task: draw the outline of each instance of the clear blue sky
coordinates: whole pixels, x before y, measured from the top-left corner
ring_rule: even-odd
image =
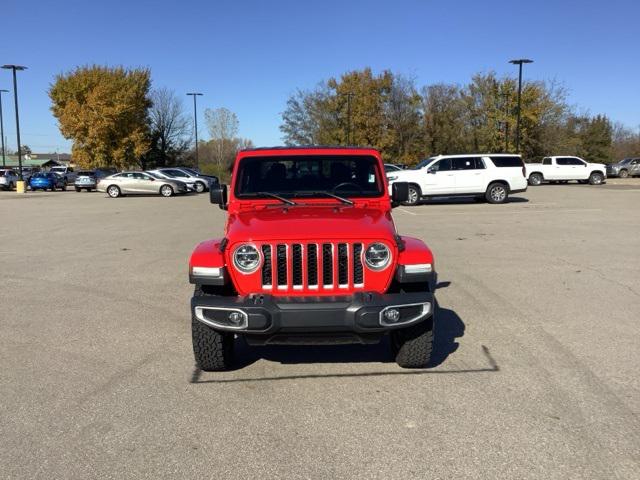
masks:
[[[312,88],[318,81],[355,69],[371,66],[376,72],[385,69],[415,77],[419,86],[439,82],[465,83],[475,72],[495,70],[499,75],[515,74],[515,68],[507,63],[510,58],[529,57],[536,63],[524,67],[526,79],[557,79],[570,90],[570,102],[591,113],[603,113],[636,129],[640,123],[640,1],[615,1],[429,1],[425,0],[367,1],[241,1],[94,0],[66,1],[5,0],[0,11],[0,63],[17,63],[30,67],[19,75],[22,142],[37,151],[68,151],[71,145],[59,134],[46,92],[55,75],[83,64],[100,64],[150,67],[154,86],[167,86],[180,93],[197,90],[206,94],[200,100],[200,129],[206,139],[202,114],[204,108],[224,106],[238,113],[241,135],[252,139],[258,145],[282,144],[278,127],[287,97],[298,88]],[[15,127],[12,97],[4,95],[5,131],[12,149],[15,145]],[[9,71],[1,70],[0,88],[12,89]]]

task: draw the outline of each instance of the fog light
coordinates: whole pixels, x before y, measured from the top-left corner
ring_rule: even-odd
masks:
[[[234,325],[240,325],[243,321],[244,318],[242,314],[238,312],[230,312],[228,316],[229,321]]]
[[[390,323],[396,323],[400,318],[400,312],[398,309],[394,308],[390,308],[390,309],[385,310],[384,315],[385,319]]]

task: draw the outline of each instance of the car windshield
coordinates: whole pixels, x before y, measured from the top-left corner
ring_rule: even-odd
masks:
[[[92,171],[81,171],[76,175],[81,176],[95,176],[95,173]]]
[[[180,169],[190,174],[191,175],[195,176],[199,176],[200,174],[194,170],[187,168]]]
[[[630,163],[633,159],[631,158],[627,158],[620,161],[620,164],[626,164]]]
[[[416,165],[410,168],[413,170],[418,170],[424,167],[433,161],[436,157],[431,157],[424,160],[423,160]]]
[[[377,197],[383,195],[384,184],[377,166],[377,158],[367,155],[302,155],[298,156],[283,156],[247,157],[242,160],[239,166],[235,188],[235,195],[239,198],[269,197],[267,193],[279,195],[286,198],[297,197],[327,197],[329,193],[343,197],[351,196],[362,197]]]

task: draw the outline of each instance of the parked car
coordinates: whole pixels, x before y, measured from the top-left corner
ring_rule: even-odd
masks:
[[[385,162],[384,167],[386,173],[396,171],[402,171],[404,168],[398,165],[386,163]]]
[[[421,199],[439,197],[466,196],[473,196],[479,199],[485,199],[490,203],[504,203],[511,193],[517,193],[527,191],[527,182],[525,176],[524,162],[520,156],[507,154],[468,154],[464,155],[442,155],[426,159],[411,169],[386,173],[390,184],[389,189],[396,182],[407,182],[409,186],[409,197],[405,205],[416,205]]]
[[[216,177],[209,177],[203,176],[196,172],[180,167],[175,167],[171,168],[161,168],[148,171],[162,178],[169,179],[178,180],[185,183],[190,190],[200,193],[207,191],[213,186],[216,186],[218,182]]]
[[[66,190],[66,185],[63,177],[57,174],[49,172],[39,172],[31,176],[29,183],[30,189],[34,191],[39,190],[49,190],[54,191],[55,189]]]
[[[27,166],[29,167],[24,167],[22,168],[22,172],[23,180],[28,184],[31,177],[32,176],[36,173],[40,171],[39,167],[35,167]]]
[[[232,367],[234,337],[241,336],[251,345],[280,344],[306,345],[313,344],[378,343],[388,334],[391,338],[389,344],[398,365],[408,368],[423,368],[429,364],[433,341],[435,272],[433,253],[420,239],[399,235],[391,215],[391,208],[407,199],[408,185],[397,181],[390,196],[387,191],[382,160],[378,151],[367,148],[304,147],[245,150],[238,153],[229,190],[225,184],[211,191],[211,201],[228,212],[223,238],[210,239],[197,246],[190,259],[190,282],[196,285],[191,300],[193,350],[198,368],[207,371],[223,370]]]
[[[11,169],[0,169],[0,187],[4,190],[10,190],[14,189],[19,178],[17,172]]]
[[[625,158],[619,162],[612,164],[606,165],[606,173],[607,177],[614,177],[625,178],[629,177],[640,176],[640,158]]]
[[[50,172],[60,175],[64,180],[66,184],[74,184],[76,177],[76,173],[72,167],[62,166],[55,166],[50,168]]]
[[[92,170],[82,170],[77,173],[76,179],[74,183],[75,191],[79,192],[83,189],[89,192],[97,188],[97,184],[98,180],[96,172]]]
[[[529,184],[535,186],[539,185],[546,181],[551,182],[561,182],[566,183],[569,181],[574,180],[584,184],[589,183],[593,185],[598,185],[603,183],[606,178],[606,169],[604,164],[594,163],[589,163],[579,157],[567,156],[552,156],[543,158],[542,163],[532,163],[526,164],[526,174]]]
[[[97,190],[101,192],[105,192],[112,198],[130,194],[159,194],[165,197],[169,197],[175,194],[187,192],[187,187],[185,183],[177,180],[163,178],[148,172],[123,172],[100,179],[97,185]]]
[[[207,179],[209,180],[210,188],[216,188],[219,184],[219,178],[216,176],[203,174],[199,171],[195,169],[186,167],[179,167],[179,169],[196,176]]]

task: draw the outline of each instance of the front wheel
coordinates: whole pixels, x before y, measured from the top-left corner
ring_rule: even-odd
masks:
[[[202,193],[205,191],[206,187],[204,183],[202,182],[198,181],[194,183],[194,188],[197,193]]]
[[[539,173],[532,173],[529,177],[529,185],[533,186],[537,186],[541,185],[543,181],[543,176]]]
[[[430,362],[433,345],[433,331],[432,326],[433,322],[427,320],[407,328],[392,331],[390,334],[392,352],[398,365],[404,368],[426,368]]]
[[[489,203],[496,204],[504,203],[508,197],[508,188],[505,184],[501,183],[491,183],[487,189],[485,196],[486,199]]]
[[[408,197],[407,201],[403,202],[403,205],[409,206],[413,206],[417,205],[421,197],[421,193],[420,189],[417,185],[409,185],[408,192]]]
[[[628,178],[629,176],[629,174],[627,170],[620,170],[619,174],[619,178]]]
[[[107,188],[107,194],[112,198],[116,198],[120,196],[121,194],[121,192],[118,186],[112,185]]]
[[[163,185],[160,189],[160,194],[164,197],[171,197],[174,193],[173,188],[169,185]]]
[[[604,176],[600,173],[598,172],[594,172],[590,175],[589,179],[589,183],[592,185],[598,185],[602,184],[604,180]]]

